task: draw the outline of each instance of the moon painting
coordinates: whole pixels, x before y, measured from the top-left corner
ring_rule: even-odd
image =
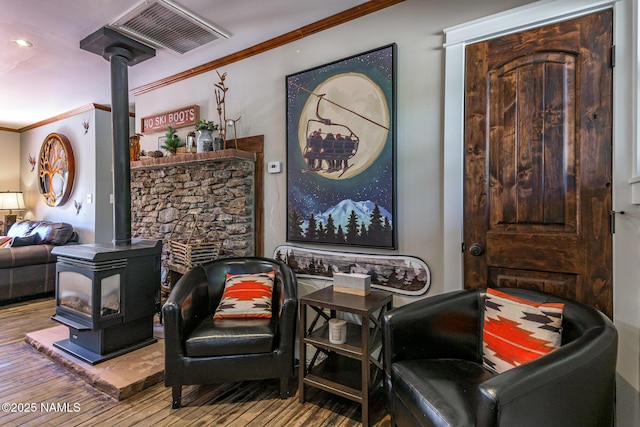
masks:
[[[309,70],[287,76],[287,240],[295,242],[324,243],[339,245],[368,246],[392,249],[396,247],[394,220],[395,206],[395,46],[393,44]]]

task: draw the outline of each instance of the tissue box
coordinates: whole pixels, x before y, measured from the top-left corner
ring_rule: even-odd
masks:
[[[333,288],[334,292],[348,293],[356,295],[365,296],[370,293],[370,288],[371,278],[369,275],[352,273],[351,274],[343,273],[334,273],[333,278]]]

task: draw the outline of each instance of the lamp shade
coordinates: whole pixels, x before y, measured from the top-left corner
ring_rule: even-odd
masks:
[[[9,210],[10,212],[15,209],[18,210],[24,210],[25,206],[22,192],[14,192],[8,191],[6,192],[0,192],[0,210]]]

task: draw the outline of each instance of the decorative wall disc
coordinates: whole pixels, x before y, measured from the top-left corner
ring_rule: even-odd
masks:
[[[39,190],[43,197],[47,205],[54,207],[63,205],[69,198],[71,194],[74,182],[75,172],[75,164],[74,157],[71,145],[67,137],[61,134],[51,133],[45,139],[41,147],[38,164],[38,178]]]

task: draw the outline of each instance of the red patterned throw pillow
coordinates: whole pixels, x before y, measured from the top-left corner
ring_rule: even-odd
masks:
[[[12,239],[11,237],[5,236],[0,236],[0,248],[10,247],[10,246]]]
[[[487,289],[484,318],[483,333],[483,362],[484,366],[498,373],[503,372],[533,360],[558,348],[561,344],[562,321],[564,304],[560,303],[549,303],[539,304],[524,300],[493,289]]]
[[[272,294],[275,275],[275,270],[270,272],[251,274],[227,274],[223,295],[214,315],[214,319],[234,319],[257,318],[272,318]]]

